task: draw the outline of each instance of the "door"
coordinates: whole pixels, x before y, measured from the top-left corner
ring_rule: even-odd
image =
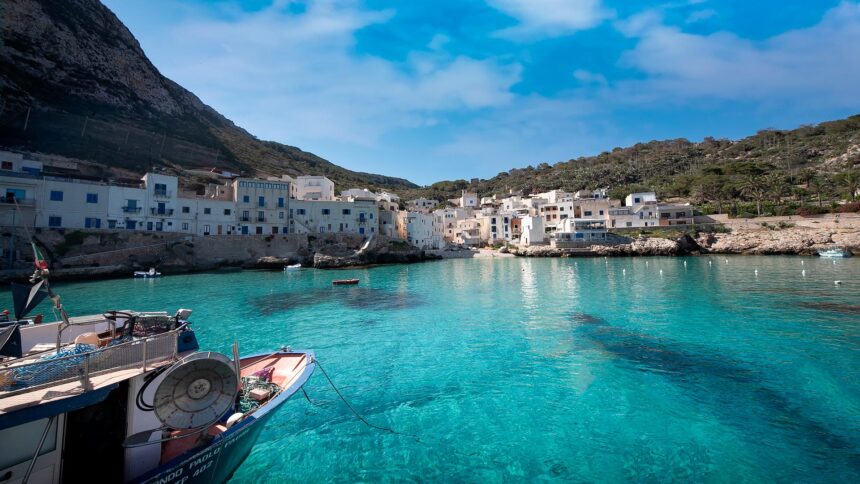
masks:
[[[247,235],[249,234],[249,230],[248,226],[242,226],[241,231],[242,235]]]
[[[219,224],[217,227],[217,235],[222,235],[222,225]]]
[[[160,214],[165,214],[166,212],[166,207],[164,202],[158,202],[157,207],[157,213]]]

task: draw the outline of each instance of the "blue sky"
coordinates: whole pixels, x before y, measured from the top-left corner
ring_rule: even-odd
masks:
[[[138,39],[156,67],[254,135],[309,150],[347,168],[404,177],[423,185],[446,179],[490,177],[514,167],[556,162],[653,139],[719,137],[738,138],[768,127],[789,128],[860,113],[860,2],[845,0],[448,0],[395,2],[380,0],[250,0],[244,1],[104,0]]]

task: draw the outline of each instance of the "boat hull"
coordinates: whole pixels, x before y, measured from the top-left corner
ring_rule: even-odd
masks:
[[[157,484],[180,483],[184,484],[205,483],[219,483],[228,481],[233,474],[250,453],[264,427],[276,410],[301,388],[314,371],[313,352],[301,352],[306,354],[310,361],[290,386],[286,388],[270,402],[214,439],[210,444],[183,454],[153,470],[133,482],[147,484]],[[254,355],[241,360],[256,358],[264,355]]]

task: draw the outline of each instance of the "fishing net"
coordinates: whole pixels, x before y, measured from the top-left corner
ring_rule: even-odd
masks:
[[[0,378],[0,390],[5,391],[78,377],[82,374],[84,362],[86,358],[85,354],[96,351],[96,346],[85,344],[77,344],[66,349],[40,357],[35,363],[25,365],[19,368],[7,370]]]
[[[248,377],[242,377],[242,389],[239,396],[239,411],[246,414],[258,408],[263,404],[275,397],[281,390],[280,386],[272,382],[272,376],[274,369],[270,367],[261,370]],[[251,391],[256,389],[262,389],[268,391],[270,397],[265,401],[258,401],[251,396]]]

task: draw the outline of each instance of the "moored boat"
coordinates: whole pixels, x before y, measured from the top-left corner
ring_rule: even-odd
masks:
[[[287,271],[298,270],[302,268],[301,264],[299,263],[296,264],[288,265],[284,267],[284,270]]]
[[[336,280],[332,281],[333,286],[334,285],[355,285],[359,283],[359,279],[344,279],[342,280]]]
[[[851,251],[844,247],[837,246],[818,250],[818,255],[824,258],[844,258],[851,257],[852,255]]]
[[[156,271],[154,268],[151,268],[147,271],[135,271],[133,275],[136,278],[156,278],[161,276],[161,273]]]
[[[2,329],[0,371],[0,442],[16,442],[15,451],[0,455],[0,474],[11,482],[51,483],[102,480],[109,482],[225,482],[246,458],[270,416],[305,383],[315,369],[313,352],[284,349],[240,358],[235,344],[232,359],[218,353],[198,351],[197,339],[188,320],[192,311],[181,309],[172,315],[164,312],[109,311],[104,314],[70,318],[47,283],[47,267],[37,259],[36,283],[28,298],[44,291],[53,301],[63,320],[45,324],[16,324]]]

